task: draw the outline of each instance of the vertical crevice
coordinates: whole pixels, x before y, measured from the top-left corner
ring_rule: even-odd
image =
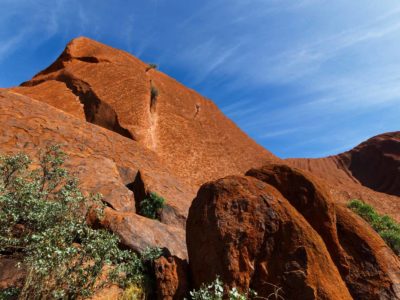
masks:
[[[138,171],[134,181],[126,185],[127,188],[133,192],[135,200],[135,204],[136,212],[140,212],[140,204],[148,195],[141,173]]]

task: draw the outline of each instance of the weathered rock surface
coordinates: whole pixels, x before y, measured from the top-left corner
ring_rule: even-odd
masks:
[[[270,160],[278,160],[275,156],[257,144],[243,132],[219,110],[213,102],[203,97],[164,74],[154,69],[149,69],[147,65],[126,52],[112,48],[87,38],[80,37],[71,41],[58,59],[49,67],[38,74],[31,80],[12,90],[49,104],[81,118],[85,116],[87,121],[114,131],[126,137],[136,140],[142,145],[156,152],[175,173],[197,187],[206,181],[233,174],[240,174],[252,167],[264,164]],[[158,97],[151,97],[151,87],[158,90]]]
[[[400,222],[400,200],[399,196],[400,188],[400,132],[392,132],[376,136],[362,143],[350,151],[334,156],[330,156],[325,158],[309,159],[288,159],[287,161],[290,165],[310,172],[325,182],[334,201],[344,203],[351,199],[361,199],[375,207],[381,213],[390,215],[395,219]]]
[[[236,286],[242,289],[252,288],[258,292],[260,296],[266,297],[274,291],[274,285],[282,288],[284,299],[352,299],[349,292],[318,233],[309,225],[302,215],[298,213],[280,193],[271,186],[251,177],[230,176],[202,186],[190,209],[187,224],[187,240],[191,274],[196,288],[203,282],[211,282],[218,274],[228,287]]]
[[[62,144],[64,149],[69,156],[67,166],[82,180],[82,188],[87,192],[100,192],[104,194],[104,199],[113,209],[109,208],[110,214],[109,224],[122,238],[124,242],[137,250],[141,250],[146,246],[156,246],[169,247],[172,254],[186,258],[186,249],[182,221],[170,221],[174,224],[165,224],[136,215],[134,193],[129,190],[127,182],[134,182],[139,169],[146,173],[146,179],[152,190],[165,198],[174,215],[178,216],[179,220],[186,218],[187,211],[194,194],[184,183],[171,172],[153,152],[140,145],[136,142],[72,116],[48,105],[18,94],[0,90],[0,137],[1,153],[14,153],[21,150],[35,157],[38,150],[44,148],[50,144]],[[132,223],[126,225],[127,220]]]
[[[366,300],[383,299],[400,299],[400,264],[399,259],[391,250],[374,230],[362,219],[343,206],[338,205],[336,209],[337,229],[339,240],[347,255],[347,260],[349,268],[349,272],[343,276],[354,299]]]
[[[334,204],[324,184],[319,180],[307,172],[286,165],[273,164],[257,169],[253,169],[247,172],[247,176],[252,176],[277,188],[282,194],[305,218],[320,235],[324,241],[329,251],[352,295],[356,299],[395,299],[400,298],[400,262],[397,256],[391,251],[380,237],[367,223],[341,204]]]
[[[142,252],[148,247],[155,247],[166,248],[173,254],[182,259],[186,259],[187,257],[185,238],[185,232],[183,228],[165,225],[157,220],[154,220],[143,217],[134,213],[124,212],[118,212],[107,207],[104,212],[104,219],[100,221],[103,226],[118,234],[123,244],[138,252]]]
[[[22,268],[18,268],[17,265],[21,260],[11,256],[0,256],[0,290],[15,287],[19,287],[23,284],[23,280],[25,277],[25,272]]]
[[[347,201],[356,197],[374,206],[379,212],[389,214],[400,222],[400,131],[375,136],[346,153],[319,159],[295,159],[281,160],[257,144],[221,113],[215,104],[129,54],[86,38],[77,38],[70,42],[59,58],[49,67],[18,87],[0,90],[0,154],[25,151],[32,156],[49,144],[62,144],[70,158],[65,165],[79,178],[84,193],[101,193],[108,206],[103,220],[91,219],[94,224],[108,228],[120,236],[123,244],[137,251],[156,246],[166,248],[170,254],[155,261],[155,271],[158,299],[182,299],[191,288],[186,259],[190,257],[190,269],[194,286],[214,280],[218,274],[228,287],[253,288],[265,297],[278,288],[285,299],[400,299],[400,260],[366,222],[346,208]],[[167,200],[159,221],[137,215],[139,203],[154,191]],[[20,284],[24,273],[15,268],[15,258],[0,256],[0,289]],[[123,291],[116,286],[111,286],[96,294],[97,299],[118,298]],[[217,180],[203,185],[192,204],[185,233],[186,221],[191,203],[199,186],[209,180]]]
[[[188,297],[189,288],[190,288],[189,282],[188,271],[188,267],[187,262],[176,257],[172,256],[166,257],[162,256],[155,261],[155,273],[157,288],[157,298],[161,300],[178,300],[183,299]]]

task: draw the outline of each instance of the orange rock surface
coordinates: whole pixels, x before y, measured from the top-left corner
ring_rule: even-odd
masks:
[[[139,251],[148,246],[169,247],[171,253],[182,258],[186,258],[186,251],[183,226],[179,223],[170,224],[167,217],[164,223],[139,216],[135,213],[135,202],[134,193],[128,189],[129,184],[134,182],[138,174],[139,169],[146,173],[146,182],[150,190],[158,193],[167,199],[167,211],[177,218],[186,218],[189,205],[194,193],[164,165],[154,152],[147,149],[136,142],[72,116],[46,104],[15,93],[0,90],[0,142],[2,154],[23,151],[34,157],[39,149],[45,148],[48,144],[61,144],[63,149],[69,156],[66,166],[81,179],[81,187],[86,192],[103,192],[104,200],[112,207],[107,210],[105,223],[117,233],[127,245]],[[137,239],[138,235],[143,235],[143,239]],[[129,226],[123,226],[128,219]]]
[[[58,59],[48,68],[13,90],[47,103],[79,117],[85,115],[87,121],[114,131],[126,137],[136,140],[142,145],[156,152],[169,167],[196,187],[207,181],[231,174],[241,174],[251,167],[261,165],[270,160],[278,160],[275,156],[257,144],[243,132],[217,108],[215,104],[161,72],[151,69],[147,65],[128,53],[107,46],[87,38],[80,37],[71,41]],[[151,97],[152,87],[158,91],[158,97]]]
[[[105,227],[119,235],[124,245],[140,252],[149,247],[162,247],[168,254],[155,262],[156,293],[159,299],[182,299],[192,287],[209,282],[219,274],[228,287],[253,288],[266,298],[279,285],[286,299],[400,299],[400,260],[366,222],[346,208],[347,201],[357,198],[373,205],[379,212],[388,214],[400,222],[400,132],[387,133],[371,138],[353,149],[339,155],[316,159],[280,159],[259,145],[244,133],[209,100],[129,54],[84,37],[71,41],[57,60],[46,69],[18,87],[0,90],[0,154],[9,154],[24,151],[33,157],[49,144],[60,144],[69,157],[65,166],[80,179],[82,190],[86,193],[101,193],[107,206],[104,219],[90,219],[93,225]],[[166,205],[160,214],[160,220],[153,220],[139,215],[140,202],[153,192],[165,198]],[[0,270],[0,289],[22,282],[24,274],[13,268],[8,271]],[[95,297],[117,298],[123,291],[113,285]],[[10,266],[13,257],[0,257],[0,266]],[[187,275],[187,257],[192,276]]]
[[[330,254],[350,292],[355,299],[395,299],[400,297],[400,261],[379,236],[366,222],[341,203],[334,203],[325,184],[307,172],[281,164],[271,164],[258,169],[253,169],[245,174],[263,181],[277,188],[290,203],[307,221],[322,238]]]
[[[291,165],[310,172],[325,182],[334,201],[345,203],[349,200],[354,199],[361,199],[375,207],[381,213],[390,215],[395,219],[400,222],[400,200],[399,196],[400,186],[400,132],[393,132],[376,136],[362,143],[350,151],[334,156],[330,156],[325,158],[309,159],[288,159],[287,162]]]
[[[195,287],[199,287],[201,283],[213,281],[218,274],[224,283],[231,288],[235,286],[242,290],[253,289],[262,297],[267,297],[278,287],[282,289],[279,295],[285,299],[352,299],[349,292],[327,250],[322,239],[303,217],[275,188],[251,177],[230,176],[202,186],[190,209],[187,225],[187,236],[188,250],[191,272]]]

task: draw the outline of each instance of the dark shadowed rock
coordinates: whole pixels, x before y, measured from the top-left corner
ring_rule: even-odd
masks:
[[[378,212],[390,215],[400,223],[400,181],[400,132],[392,132],[376,136],[362,143],[353,149],[344,153],[337,155],[323,158],[309,159],[296,158],[286,160],[290,165],[310,172],[323,181],[328,188],[330,196],[335,202],[339,202],[344,204],[351,199],[361,199],[376,208]]]

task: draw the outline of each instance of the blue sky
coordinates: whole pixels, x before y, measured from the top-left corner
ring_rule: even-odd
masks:
[[[347,150],[373,135],[388,131],[400,130],[400,2],[396,0],[293,0],[289,1],[279,0],[149,0],[145,1],[95,0],[0,0],[0,87],[7,87],[20,84],[55,60],[70,39],[83,35],[129,52],[148,62],[158,63],[160,70],[216,102],[219,107],[245,131],[258,142],[281,157],[317,157],[333,154]]]

